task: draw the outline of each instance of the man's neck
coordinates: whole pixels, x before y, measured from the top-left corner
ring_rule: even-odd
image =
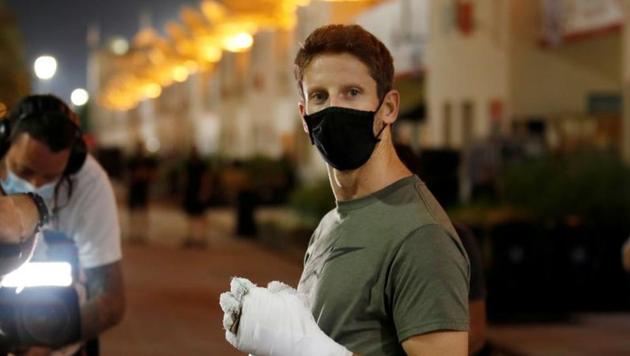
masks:
[[[337,201],[344,201],[351,200],[367,196],[388,186],[403,178],[410,176],[412,174],[397,156],[391,143],[383,140],[377,146],[371,158],[362,166],[356,170],[348,171],[340,171],[328,166],[328,174],[333,192]]]

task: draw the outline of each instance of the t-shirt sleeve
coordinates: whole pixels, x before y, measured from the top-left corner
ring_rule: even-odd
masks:
[[[465,253],[454,240],[438,224],[424,226],[414,231],[405,238],[395,253],[391,264],[389,276],[389,291],[393,321],[396,328],[398,339],[401,342],[413,336],[441,330],[465,331],[469,328],[468,301],[469,267]]]
[[[82,268],[93,268],[112,263],[121,259],[120,229],[113,190],[109,181],[103,173],[84,186],[78,187],[81,194],[80,208],[76,210],[77,216],[77,222],[74,232],[80,261]]]

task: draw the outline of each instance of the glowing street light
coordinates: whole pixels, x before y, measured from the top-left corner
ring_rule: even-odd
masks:
[[[253,43],[253,38],[250,34],[245,32],[242,32],[237,34],[230,36],[224,39],[223,46],[227,51],[234,52],[241,52],[245,51],[251,47]]]
[[[34,68],[36,76],[40,79],[45,80],[51,79],[55,75],[57,68],[57,62],[55,58],[49,55],[45,55],[37,58],[34,63]]]
[[[173,79],[177,82],[183,82],[187,79],[189,75],[189,70],[185,67],[187,66],[179,65],[172,69],[172,75]]]
[[[162,91],[162,90],[159,84],[155,83],[148,83],[142,88],[142,92],[145,97],[150,99],[154,99],[160,96]]]
[[[117,55],[122,55],[126,54],[129,50],[129,44],[127,40],[121,37],[115,37],[110,43],[110,48],[113,53]]]
[[[202,58],[206,61],[214,63],[218,62],[222,57],[222,52],[220,48],[210,43],[205,43],[202,45],[201,52]]]
[[[89,95],[87,91],[86,90],[81,88],[76,88],[78,89],[73,90],[71,94],[71,102],[76,106],[82,106],[86,104],[89,99]]]

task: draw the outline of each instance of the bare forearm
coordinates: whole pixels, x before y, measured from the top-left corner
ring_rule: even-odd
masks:
[[[122,318],[122,314],[120,311],[120,307],[113,305],[109,298],[104,296],[91,299],[81,307],[81,338],[84,340],[90,340],[109,328],[119,323]]]
[[[470,330],[469,328],[469,353],[474,354],[479,351],[485,345],[486,339],[486,330],[487,326],[486,315],[486,305],[484,299],[480,299],[478,300],[470,301],[469,304]]]
[[[87,283],[88,300],[81,308],[81,339],[86,340],[94,338],[104,331],[119,323],[122,319],[125,308],[124,287],[123,289],[122,274],[120,268],[120,262],[109,265],[92,269],[86,271]]]
[[[32,198],[26,195],[20,194],[8,197],[14,201],[16,207],[21,215],[22,221],[24,225],[25,230],[24,231],[27,236],[31,235],[36,231],[38,224],[40,220],[40,216],[36,206],[34,203]]]
[[[15,195],[11,196],[0,196],[0,242],[4,253],[0,259],[0,277],[14,270],[30,259],[35,242],[34,235],[40,218],[38,210],[31,197],[24,195]]]
[[[35,245],[36,240],[33,235],[32,237],[26,240],[26,243],[21,245],[22,252],[14,256],[10,257],[0,257],[0,278],[10,272],[16,269],[26,262],[31,258],[33,250]]]
[[[464,356],[468,354],[468,332],[464,331],[438,331],[414,336],[402,342],[402,345],[407,355],[413,356],[424,355],[459,355]]]
[[[21,242],[34,233],[37,227],[39,220],[39,214],[36,206],[31,197],[20,194],[9,196],[0,196],[0,242],[5,243],[17,243]]]

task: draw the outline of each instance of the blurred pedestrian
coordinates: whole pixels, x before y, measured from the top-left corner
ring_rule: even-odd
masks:
[[[250,175],[247,170],[243,161],[239,160],[234,160],[223,170],[222,179],[222,186],[226,188],[228,199],[234,206],[235,210],[235,235],[239,237],[255,237],[257,230],[255,219],[255,210],[257,203],[257,197],[255,193]]]
[[[465,159],[467,176],[470,187],[470,198],[472,201],[495,200],[497,193],[497,182],[500,169],[500,140],[496,135],[483,140],[473,142],[466,150],[464,155]]]
[[[151,157],[147,153],[145,145],[142,141],[138,141],[134,151],[128,162],[128,200],[129,217],[128,232],[129,230],[128,240],[133,243],[146,243],[148,239],[149,225],[149,204],[150,188],[152,183],[155,179],[157,162]]]
[[[630,236],[627,241],[625,243],[622,248],[622,260],[624,269],[630,274]]]
[[[187,224],[188,232],[182,244],[186,248],[205,248],[207,245],[206,232],[207,234],[207,218],[205,214],[208,202],[210,191],[210,173],[207,163],[202,160],[196,147],[193,145],[190,150],[189,156],[185,164],[184,171],[184,191],[183,208],[187,218]]]

